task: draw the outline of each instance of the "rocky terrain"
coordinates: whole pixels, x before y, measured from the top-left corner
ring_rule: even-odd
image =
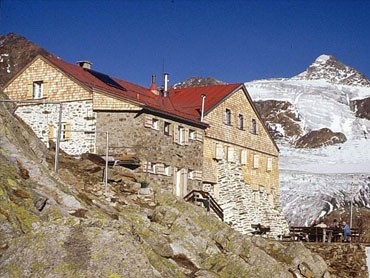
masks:
[[[212,85],[226,84],[227,83],[214,79],[216,78],[210,77],[205,78],[203,77],[191,77],[186,80],[182,82],[177,83],[172,86],[172,88],[176,89],[190,87],[196,87]]]
[[[125,169],[120,180],[110,181],[107,189],[98,179],[103,170],[98,163],[82,158],[78,160],[61,154],[60,168],[57,175],[52,170],[53,153],[48,151],[27,126],[13,115],[14,106],[0,102],[0,277],[285,277],[331,277],[324,259],[304,247],[303,243],[270,241],[264,238],[243,236],[212,215],[208,215],[205,209],[183,201],[151,184],[152,194],[141,195],[139,186],[135,186],[135,176],[128,176],[129,170]]]
[[[33,58],[40,54],[45,55],[52,55],[50,53],[23,37],[13,33],[5,35],[0,35],[0,88],[7,82],[21,69],[30,62],[31,62]]]

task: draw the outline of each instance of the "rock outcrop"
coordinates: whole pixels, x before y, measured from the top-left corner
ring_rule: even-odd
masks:
[[[339,132],[333,132],[329,129],[327,128],[323,128],[319,130],[315,130],[308,133],[303,136],[296,141],[295,146],[298,148],[319,148],[319,147],[331,145],[336,144],[343,143],[347,140],[345,135],[343,133]]]

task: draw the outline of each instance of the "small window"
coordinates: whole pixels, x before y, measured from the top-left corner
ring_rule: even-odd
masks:
[[[35,81],[37,82],[33,82],[33,99],[38,99],[43,98],[43,81]]]
[[[189,179],[193,180],[194,178],[194,174],[195,176],[194,170],[189,169],[188,172],[188,179]]]
[[[257,123],[255,119],[252,119],[251,128],[251,133],[256,135],[257,133]]]
[[[152,129],[154,129],[158,130],[159,128],[158,129],[159,125],[159,120],[157,119],[152,119],[152,127],[151,125]]]
[[[229,125],[231,125],[231,111],[230,109],[226,109],[224,113],[224,124]]]
[[[170,135],[170,123],[168,122],[164,122],[164,134],[166,135]]]
[[[196,135],[195,130],[191,130],[190,128],[189,133],[189,140],[195,140],[196,139]]]
[[[241,114],[239,114],[238,119],[238,128],[242,130],[244,130],[244,116]]]

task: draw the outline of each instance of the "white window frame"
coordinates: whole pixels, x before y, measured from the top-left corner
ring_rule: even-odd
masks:
[[[33,87],[32,91],[33,95],[32,94],[33,99],[40,99],[44,97],[43,90],[44,92],[44,82],[42,81],[34,81],[33,83]]]
[[[231,110],[227,108],[226,108],[224,112],[224,124],[229,125],[231,125]]]
[[[243,114],[239,114],[238,117],[238,127],[240,130],[244,130],[245,129],[244,124],[245,126],[244,116]]]
[[[153,117],[152,122],[151,128],[155,130],[158,130],[159,128],[159,120],[154,118]]]
[[[164,123],[164,127],[163,131],[164,129],[164,134],[166,135],[170,135],[170,129],[171,123],[165,121]]]
[[[189,140],[195,140],[196,138],[196,131],[192,129],[189,129]]]

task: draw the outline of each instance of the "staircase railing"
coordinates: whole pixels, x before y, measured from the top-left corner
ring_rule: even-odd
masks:
[[[210,193],[205,191],[199,190],[193,190],[187,194],[184,198],[185,201],[192,202],[202,202],[204,206],[207,210],[208,212],[211,208],[215,214],[216,214],[223,222],[224,218],[223,210],[213,197],[212,197]]]

